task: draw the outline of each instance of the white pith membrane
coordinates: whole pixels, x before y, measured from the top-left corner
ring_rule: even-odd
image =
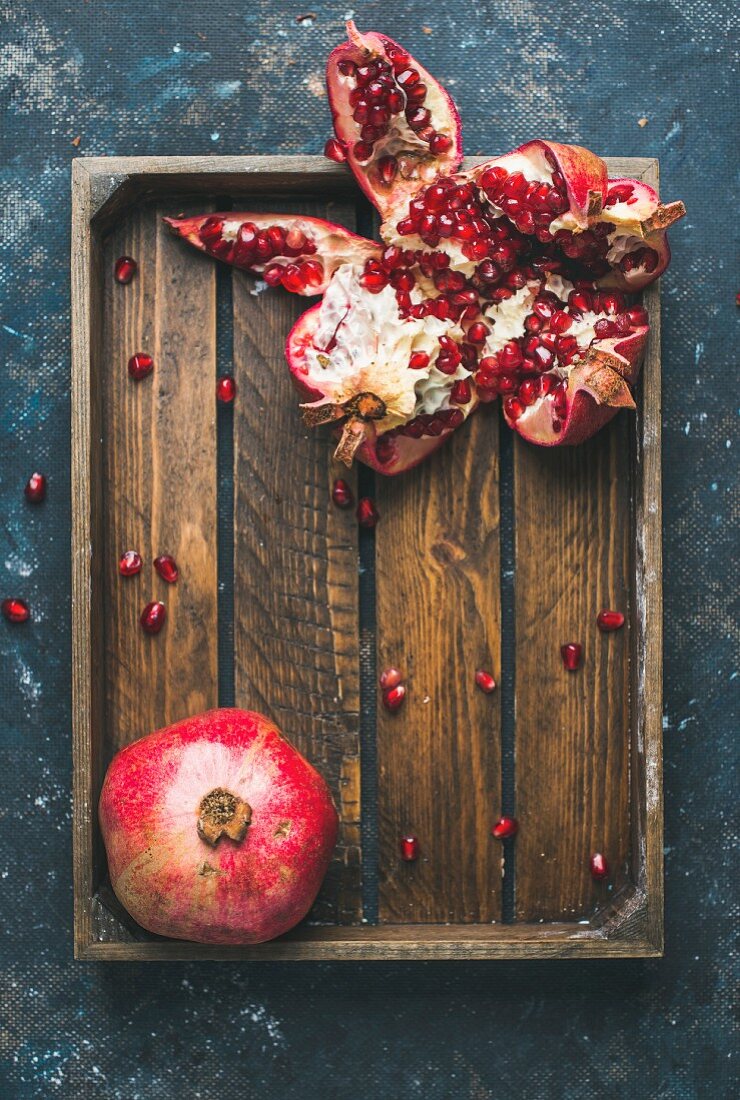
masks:
[[[435,362],[440,351],[439,337],[446,334],[460,344],[464,338],[460,324],[431,317],[400,319],[394,288],[389,285],[378,293],[370,293],[359,284],[363,266],[347,264],[336,273],[323,297],[311,341],[304,349],[305,383],[325,395],[320,401],[307,403],[304,408],[317,408],[328,403],[340,406],[362,393],[374,394],[385,405],[385,415],[370,422],[379,435],[403,426],[417,417],[454,409],[466,417],[475,406],[474,400],[460,406],[450,402],[450,391],[457,380],[471,378],[471,372],[460,363],[454,374],[445,374],[436,369]],[[429,365],[422,369],[410,369],[410,355],[418,350],[429,355]],[[424,295],[420,287],[411,291],[412,302],[421,301]]]

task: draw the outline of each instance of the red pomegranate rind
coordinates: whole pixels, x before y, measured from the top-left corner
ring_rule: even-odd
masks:
[[[379,245],[336,224],[320,219],[296,215],[259,214],[250,212],[231,212],[201,215],[182,219],[164,218],[166,224],[178,235],[201,251],[241,269],[261,274],[271,287],[279,285],[299,295],[315,296],[323,293],[335,271],[344,264],[352,262],[361,263],[380,254]]]
[[[349,41],[334,49],[327,60],[327,88],[337,138],[347,147],[347,161],[363,191],[384,216],[403,199],[438,176],[451,174],[459,167],[462,157],[460,118],[452,98],[424,67],[389,37],[373,32],[361,34],[350,20],[347,25]],[[371,65],[382,66],[376,81],[363,71],[358,78],[356,69]],[[409,89],[424,85],[424,96]],[[368,141],[368,127],[378,135]],[[361,90],[373,84],[367,95]]]
[[[617,177],[608,181],[606,204],[600,220],[611,223],[615,228],[614,235],[610,234],[610,261],[613,271],[601,281],[633,292],[642,289],[660,276],[670,262],[670,250],[666,235],[667,228],[686,214],[685,207],[681,201],[662,204],[657,193],[645,182]]]

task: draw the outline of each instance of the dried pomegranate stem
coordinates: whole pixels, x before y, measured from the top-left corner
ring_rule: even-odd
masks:
[[[203,798],[200,804],[197,826],[198,836],[213,847],[224,834],[237,843],[243,840],[252,817],[252,810],[248,803],[223,788],[215,788]]]

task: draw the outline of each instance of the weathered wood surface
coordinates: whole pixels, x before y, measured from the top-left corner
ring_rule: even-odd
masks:
[[[256,293],[253,277],[234,273],[234,366],[238,389],[234,420],[235,482],[235,585],[234,627],[236,704],[269,714],[287,736],[319,769],[331,788],[340,817],[340,834],[334,860],[312,914],[312,919],[349,924],[361,918],[358,554],[355,512],[338,510],[330,504],[331,483],[340,471],[333,462],[326,432],[307,428],[301,421],[297,395],[285,363],[285,338],[293,322],[312,303],[282,290]],[[295,203],[303,213],[326,217],[354,229],[354,208],[326,202],[319,204]]]
[[[105,294],[101,372],[103,377],[104,532],[106,713],[105,735],[110,752],[139,736],[217,704],[216,447],[215,410],[215,267],[196,256],[184,264],[182,245],[162,225],[163,208],[148,204],[129,214],[106,240],[104,266]],[[167,608],[167,622],[159,635],[147,636],[139,625],[140,612],[150,600],[161,600]],[[154,373],[136,384],[126,370],[129,357],[138,350],[153,355]],[[115,259],[122,254],[134,256],[140,266],[131,284],[122,287],[112,278]],[[159,554],[172,554],[180,568],[180,579],[172,586],[158,576],[151,563]],[[135,548],[144,559],[140,575],[122,578],[116,569],[121,552]]]
[[[499,694],[485,695],[474,683],[474,670],[483,666],[499,680],[501,643],[498,472],[498,419],[491,410],[481,410],[436,455],[400,479],[376,478],[376,497],[381,519],[376,531],[377,648],[379,669],[398,665],[407,677],[408,695],[401,709],[391,714],[379,703],[377,712],[378,804],[380,844],[380,918],[387,922],[489,923],[500,919],[501,845],[490,836],[490,826],[497,819],[501,792]],[[399,859],[399,839],[405,832],[418,836],[423,853],[417,862],[405,863]]]

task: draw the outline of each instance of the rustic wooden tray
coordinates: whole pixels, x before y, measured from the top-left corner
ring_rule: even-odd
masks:
[[[314,213],[372,233],[372,217],[348,175],[324,159],[305,157],[83,159],[74,162],[72,258],[73,330],[72,412],[75,951],[83,959],[350,959],[644,956],[662,953],[661,549],[659,288],[645,294],[653,330],[638,390],[638,415],[622,414],[585,447],[550,452],[523,445],[500,425],[498,407],[482,409],[434,458],[400,479],[384,479],[363,468],[351,475],[376,499],[382,519],[374,533],[359,531],[352,515],[328,506],[334,469],[327,436],[303,427],[283,356],[285,334],[307,303],[280,290],[257,294],[253,280],[204,258],[164,231],[162,215],[234,207]],[[255,947],[219,948],[156,938],[133,924],[109,891],[96,804],[105,767],[117,748],[154,729],[218,703],[262,710],[318,765],[333,789],[342,824],[336,858],[309,921],[279,941]],[[407,670],[411,693],[395,716],[377,705],[377,670],[393,662]],[[144,635],[137,624],[141,606],[159,595],[169,607],[168,625],[156,639]],[[636,176],[657,187],[657,161],[611,158],[610,176]],[[150,381],[131,386],[124,365],[135,349],[151,351],[158,366]],[[233,368],[240,389],[233,409],[215,407],[215,373]],[[150,560],[165,551],[182,563],[182,581],[169,589],[151,572]],[[603,605],[627,610],[625,630],[602,637],[593,621]],[[115,568],[120,553],[138,547],[147,564],[139,576],[122,584]],[[558,648],[567,639],[584,642],[585,664],[576,676],[563,671]],[[503,809],[521,820],[518,839],[501,845],[488,830]],[[114,259],[125,252],[139,259],[138,278],[124,289],[111,278]],[[409,828],[419,835],[425,856],[413,865],[398,860],[398,837]],[[592,881],[587,864],[593,849],[608,852],[613,871],[609,886]],[[471,684],[477,666],[492,668],[501,690],[486,697]]]

